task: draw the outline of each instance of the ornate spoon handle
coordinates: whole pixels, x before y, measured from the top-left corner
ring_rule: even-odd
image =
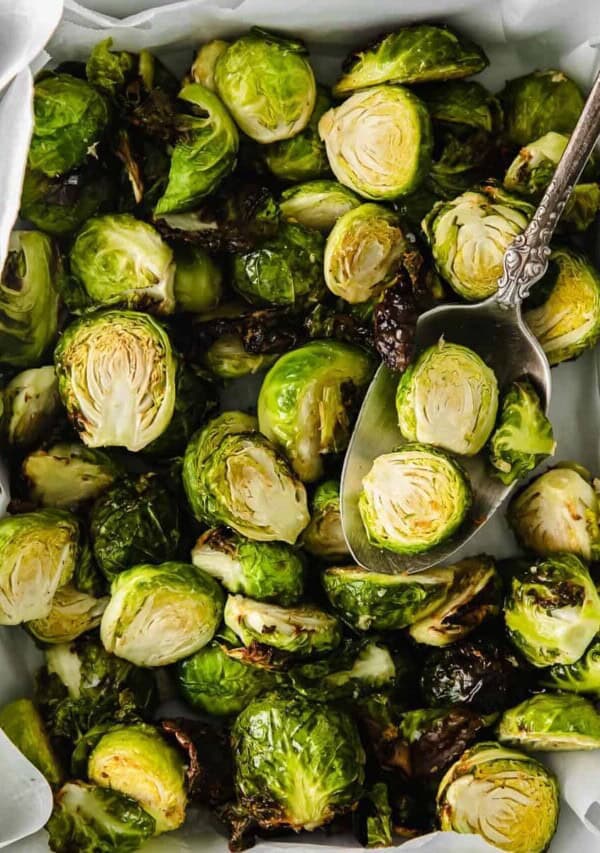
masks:
[[[589,158],[600,134],[600,73],[596,79],[567,146],[532,220],[524,232],[516,237],[505,253],[503,274],[499,281],[496,299],[498,303],[507,307],[515,307],[528,296],[530,289],[543,275],[547,268],[550,251],[550,242],[559,219],[575,185]]]

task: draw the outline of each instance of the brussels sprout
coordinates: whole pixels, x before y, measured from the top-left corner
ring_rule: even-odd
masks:
[[[256,542],[241,536],[226,528],[217,528],[206,531],[198,540],[192,552],[192,563],[221,582],[229,592],[243,594],[257,600],[273,600],[285,605],[292,604],[300,598],[303,592],[304,564],[299,554],[288,545],[277,542]]]
[[[260,541],[282,541],[293,545],[309,520],[306,493],[303,485],[293,474],[284,458],[278,454],[271,442],[258,433],[256,419],[242,413],[227,412],[210,421],[194,436],[186,449],[183,466],[183,483],[190,506],[197,519],[213,525],[225,524],[244,536]]]
[[[201,247],[191,245],[181,244],[175,248],[175,268],[174,291],[176,310],[195,313],[202,313],[212,310],[219,304],[222,294],[222,272],[211,256]]]
[[[61,397],[71,421],[79,432],[81,440],[89,447],[120,445],[134,452],[139,451],[163,433],[170,423],[175,407],[176,361],[168,335],[162,326],[148,315],[136,312],[114,310],[94,313],[71,324],[63,334],[55,351],[55,363]]]
[[[120,853],[131,853],[139,848],[145,840],[155,834],[156,822],[137,801],[117,791],[79,781],[65,783],[56,796],[53,813],[47,825],[50,849],[58,853],[68,853],[72,851],[114,851]]]
[[[347,212],[338,219],[327,239],[324,258],[324,269],[325,281],[330,291],[351,303],[362,303],[380,295],[385,288],[397,280],[403,258],[409,247],[408,242],[396,214],[379,205],[367,203]]]
[[[230,111],[241,130],[252,139],[263,144],[291,138],[304,129],[309,122],[315,106],[317,89],[313,72],[306,57],[307,51],[301,41],[276,35],[254,28],[251,32],[233,42],[217,61],[214,76],[218,93]]]
[[[257,373],[269,367],[278,358],[277,354],[255,354],[246,351],[241,336],[234,333],[226,333],[217,338],[204,353],[204,361],[206,366],[213,375],[222,379],[232,379],[239,378]]]
[[[334,86],[334,95],[341,96],[350,92],[383,83],[422,83],[439,80],[449,80],[466,77],[481,71],[488,65],[487,57],[479,47],[446,27],[422,24],[400,28],[364,48],[350,55],[344,63],[342,76]]]
[[[442,337],[437,344],[426,349],[401,377],[397,388],[396,401],[400,431],[407,440],[431,444],[461,455],[474,456],[483,448],[493,430],[498,406],[498,383],[495,375],[476,352],[460,345],[447,342]]]
[[[211,91],[216,92],[215,72],[217,63],[220,58],[225,52],[229,46],[229,42],[219,39],[215,39],[200,46],[197,52],[189,74],[192,82],[200,84]]]
[[[20,373],[9,382],[3,393],[3,430],[8,443],[19,448],[28,448],[38,443],[48,432],[60,413],[61,405],[56,376],[53,365],[25,370]]]
[[[282,193],[280,207],[281,213],[284,219],[291,222],[296,222],[306,227],[313,228],[327,234],[342,215],[359,206],[361,202],[351,190],[335,181],[325,180],[316,180],[288,188]]]
[[[275,686],[275,677],[267,670],[247,664],[228,655],[218,643],[214,642],[191,657],[179,663],[177,669],[177,681],[181,694],[191,707],[198,711],[218,716],[236,715],[246,707],[253,698]]]
[[[574,129],[584,105],[584,98],[578,86],[561,71],[553,70],[537,71],[509,81],[499,95],[504,112],[504,134],[508,142],[516,146],[523,146],[551,131],[568,134]]]
[[[442,830],[479,835],[490,844],[510,853],[542,853],[547,849],[556,830],[559,812],[559,793],[556,779],[543,765],[531,757],[492,742],[483,742],[466,751],[448,771],[440,783],[437,795],[437,815]]]
[[[489,447],[490,461],[494,476],[498,477],[505,485],[510,485],[538,466],[546,458],[553,455],[556,447],[551,423],[544,413],[539,397],[534,387],[527,379],[512,382],[503,398],[498,424],[491,438]]]
[[[579,659],[600,629],[600,598],[586,565],[575,554],[559,554],[531,565],[527,563],[517,566],[510,580],[510,585],[505,605],[505,621],[510,636],[513,642],[531,664],[539,668],[553,664],[571,664]]]
[[[0,708],[0,728],[4,733],[33,765],[41,772],[52,786],[59,785],[63,776],[62,769],[51,745],[43,720],[31,699],[19,699]]]
[[[159,476],[153,474],[144,474],[135,479],[122,479],[106,491],[94,504],[90,519],[90,531],[95,561],[106,577],[111,580],[124,570],[140,563],[159,563],[173,559],[177,554],[180,536],[179,507]]]
[[[175,308],[174,285],[175,268],[172,251],[152,226],[135,218],[128,213],[99,216],[88,220],[76,237],[69,255],[71,271],[86,292],[82,299],[92,306],[104,306],[117,305],[127,308],[136,308],[159,314],[170,314]]]
[[[327,91],[324,87],[318,86],[315,106],[310,119],[305,129],[291,138],[282,140],[268,145],[264,151],[265,161],[269,169],[278,179],[289,182],[300,181],[307,181],[325,175],[330,171],[325,147],[318,134],[318,124],[322,116],[331,106],[331,100]]]
[[[47,509],[0,519],[0,625],[15,625],[37,619],[43,619],[50,613],[55,592],[73,577],[79,553],[79,526],[76,518],[69,513],[61,510]]]
[[[492,95],[478,81],[452,80],[448,82],[426,85],[419,88],[419,95],[426,104],[432,118],[436,121],[464,127],[471,127],[495,134],[501,129],[503,120],[502,110],[496,97]]]
[[[357,567],[347,566],[326,569],[322,576],[323,586],[331,604],[344,620],[357,630],[394,630],[406,627],[431,612],[443,602],[453,578],[452,572],[447,569],[434,569],[416,574],[385,574]]]
[[[111,51],[112,39],[108,38],[95,45],[86,63],[85,71],[88,82],[96,88],[113,97],[123,88],[134,71],[135,59],[133,55],[126,51]]]
[[[363,350],[352,345],[330,340],[311,342],[282,356],[268,372],[261,387],[258,402],[258,416],[261,432],[284,450],[297,474],[306,482],[313,482],[324,474],[324,454],[344,452],[348,443],[355,414],[374,371],[373,359]]]
[[[83,592],[78,591],[73,585],[68,584],[58,589],[53,599],[50,611],[46,617],[28,622],[26,626],[30,633],[39,641],[46,644],[58,644],[69,643],[84,633],[92,630],[100,625],[102,615],[108,602],[108,597],[102,598],[96,598]]]
[[[101,638],[106,650],[139,666],[165,666],[196,652],[211,640],[219,624],[223,611],[223,595],[217,583],[208,575],[184,563],[167,562],[158,566],[142,564],[121,573],[111,584],[111,598],[102,618],[101,627]]]
[[[600,715],[590,701],[580,696],[565,694],[539,694],[528,699],[512,709],[505,711],[498,725],[497,736],[501,743],[528,751],[596,750],[600,745]]]
[[[235,289],[252,304],[262,305],[266,304],[300,307],[318,302],[326,294],[323,278],[323,261],[324,239],[317,231],[295,224],[284,222],[276,236],[263,242],[257,249],[234,257],[232,283]]]
[[[550,258],[550,269],[538,286],[542,304],[538,303],[536,293],[526,304],[524,318],[527,324],[540,343],[551,365],[575,358],[594,346],[600,337],[600,276],[586,256],[566,248],[552,250]]]
[[[516,236],[525,229],[534,212],[532,205],[495,187],[483,187],[480,191],[467,191],[450,202],[437,202],[421,223],[428,241],[438,270],[456,292],[466,300],[475,301],[489,297],[496,291],[498,282],[503,270],[503,260],[505,252]]]
[[[203,372],[180,362],[177,369],[175,406],[172,418],[164,432],[157,438],[144,448],[144,452],[152,456],[165,457],[181,456],[188,441],[206,417],[208,413],[214,409],[217,403],[217,394],[215,386]]]
[[[325,142],[330,166],[338,180],[365,198],[376,200],[393,200],[410,194],[420,185],[430,168],[433,144],[431,121],[426,107],[413,93],[399,86],[374,86],[369,89],[355,93],[340,105],[327,111],[319,122],[319,134]]]
[[[426,182],[426,186],[434,196],[425,212],[429,210],[437,198],[452,200],[457,196],[489,178],[490,174],[494,174],[502,167],[499,162],[500,152],[494,137],[486,131],[476,130],[464,134],[448,131],[441,133],[437,143],[437,154]]]
[[[424,445],[414,443],[404,445],[401,449],[377,457],[363,481],[363,487],[359,500],[359,510],[370,542],[382,548],[404,554],[417,554],[428,550],[452,536],[464,521],[471,507],[471,491],[469,483],[459,464],[442,452]]]
[[[41,506],[73,510],[88,501],[92,501],[108,489],[121,474],[121,468],[104,452],[87,448],[79,443],[57,443],[46,450],[40,449],[29,454],[23,462],[22,473],[28,485],[31,498]]]
[[[449,765],[457,759],[487,725],[486,719],[468,708],[458,707],[447,709],[421,709],[409,711],[402,714],[398,729],[400,737],[409,745],[410,774],[413,778],[431,781],[439,777]]]
[[[508,519],[517,537],[523,546],[543,556],[564,552],[577,554],[586,560],[597,559],[600,554],[600,505],[595,489],[582,472],[565,465],[544,472],[535,479],[510,502],[508,510]]]
[[[68,74],[52,74],[36,82],[34,90],[34,129],[28,156],[28,166],[51,177],[62,174],[84,163],[97,146],[108,124],[109,118],[109,108],[106,99],[95,89],[83,80]]]
[[[432,646],[445,646],[463,639],[476,628],[489,616],[495,616],[500,612],[501,598],[501,583],[492,558],[483,555],[463,560],[450,567],[453,579],[444,599],[432,612],[410,625],[409,633],[415,641]]]
[[[167,744],[155,728],[145,724],[114,727],[101,738],[89,756],[88,775],[91,781],[103,787],[112,789],[133,798],[155,821],[155,834],[177,829],[184,821],[187,800],[184,783],[185,765],[176,749]]]
[[[446,708],[453,705],[468,705],[482,714],[493,714],[513,705],[523,697],[528,676],[510,648],[502,643],[496,643],[489,639],[471,640],[434,651],[425,662],[421,676],[421,691],[426,704],[435,707]]]
[[[50,237],[37,231],[13,231],[10,237],[7,257],[0,279],[0,362],[17,367],[34,366],[57,337],[59,300],[57,287],[59,278],[62,273],[59,256]]]
[[[365,791],[356,811],[353,822],[354,832],[362,846],[368,848],[392,847],[393,843],[393,831],[392,810],[390,805],[387,785],[383,782],[378,782]]]
[[[232,732],[238,798],[241,806],[259,825],[269,829],[277,827],[312,830],[330,821],[336,815],[353,810],[360,796],[364,777],[365,756],[354,722],[344,711],[288,695],[268,694],[251,702],[237,718]]]
[[[600,698],[600,636],[597,636],[588,647],[584,654],[574,663],[566,665],[560,664],[555,664],[542,674],[541,685],[555,689],[576,693],[588,694],[595,698]]]
[[[247,646],[256,642],[282,651],[305,656],[327,652],[338,646],[341,640],[341,625],[335,617],[311,605],[305,605],[294,607],[283,607],[269,603],[256,601],[239,595],[229,595],[225,605],[224,617],[225,623],[241,640]]]
[[[311,520],[302,537],[302,545],[311,555],[330,562],[343,560],[350,555],[344,535],[341,521],[340,504],[340,483],[336,480],[329,480],[317,485],[311,503]]]

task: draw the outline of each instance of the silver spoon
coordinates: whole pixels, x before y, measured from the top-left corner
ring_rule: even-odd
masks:
[[[544,352],[522,319],[521,303],[528,295],[531,288],[546,272],[550,250],[549,244],[561,214],[600,134],[600,75],[598,75],[552,180],[526,230],[513,241],[504,255],[504,270],[495,295],[476,305],[447,305],[432,309],[419,318],[416,333],[416,352],[421,351],[437,342],[442,335],[448,341],[464,345],[476,351],[495,372],[501,388],[513,380],[528,375],[541,393],[547,412],[551,393],[550,369]],[[413,556],[396,554],[369,543],[358,509],[358,501],[364,476],[368,473],[374,459],[404,443],[397,424],[395,398],[398,376],[382,365],[378,370],[365,396],[347,452],[341,479],[341,512],[345,538],[354,559],[365,568],[385,573],[418,572],[447,559],[481,529],[516,485],[508,486],[490,476],[483,457],[462,458],[473,488],[474,498],[471,513],[457,535],[422,554]]]

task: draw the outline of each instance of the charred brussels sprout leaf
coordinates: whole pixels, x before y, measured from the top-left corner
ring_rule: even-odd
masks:
[[[237,794],[240,804],[259,826],[312,830],[330,821],[336,815],[352,811],[360,797],[364,776],[364,754],[354,722],[344,711],[285,695],[268,694],[253,701],[238,717],[233,727],[233,739]]]
[[[476,81],[455,80],[419,87],[419,95],[426,104],[432,117],[436,121],[451,125],[458,125],[460,129],[466,126],[492,133],[496,133],[501,129],[503,117],[501,108],[497,99]]]
[[[331,100],[324,87],[319,87],[315,106],[309,122],[305,129],[291,138],[272,143],[265,150],[265,160],[270,171],[280,180],[289,182],[310,180],[325,175],[330,171],[325,147],[318,134],[318,124],[322,116],[331,107]]]
[[[512,709],[505,711],[498,725],[498,739],[501,743],[528,751],[591,750],[600,747],[600,715],[591,702],[580,696],[565,694],[549,694],[545,693],[531,697]]]
[[[42,717],[31,700],[27,699],[18,699],[0,708],[0,728],[4,733],[33,765],[44,775],[50,785],[55,786],[59,785],[63,777],[62,769],[51,745]]]
[[[508,143],[517,146],[525,146],[549,132],[569,134],[574,128],[584,104],[584,98],[578,86],[562,72],[557,70],[544,70],[531,73],[509,81],[499,95],[504,111],[504,132]]]
[[[366,791],[360,801],[353,821],[355,834],[363,847],[370,848],[388,847],[393,845],[393,832],[392,811],[389,801],[387,785],[383,782],[378,782]]]
[[[46,644],[58,644],[69,643],[81,635],[98,627],[109,598],[97,598],[84,592],[80,592],[75,586],[68,584],[58,589],[53,599],[50,611],[46,617],[26,623],[27,630],[39,641]]]
[[[600,637],[596,637],[588,647],[584,654],[574,663],[565,665],[561,664],[556,664],[550,667],[543,675],[542,684],[553,689],[575,693],[587,694],[595,698],[600,698]]]
[[[74,510],[86,502],[94,500],[109,488],[121,475],[121,469],[108,454],[98,450],[88,448],[78,443],[61,443],[50,446],[47,450],[39,449],[29,454],[23,462],[22,473],[28,485],[29,494],[34,501],[42,506]]]
[[[352,191],[335,181],[323,180],[316,180],[288,188],[282,193],[280,207],[282,216],[285,220],[298,223],[306,227],[314,228],[326,234],[331,230],[335,223],[342,215],[359,206],[361,202]]]
[[[198,83],[213,92],[216,92],[215,72],[217,63],[220,58],[225,52],[229,46],[229,42],[219,39],[215,39],[200,46],[190,69],[189,76],[191,82]]]
[[[231,801],[234,796],[233,767],[229,734],[228,730],[214,721],[189,720],[184,718],[161,720],[161,729],[183,752],[187,759],[186,780],[189,795],[191,800],[214,807]]]
[[[399,733],[409,745],[410,765],[410,776],[416,779],[431,780],[438,778],[450,764],[458,758],[486,726],[486,719],[468,708],[456,708],[447,709],[422,709],[405,712],[400,718]]]
[[[336,480],[329,480],[317,485],[311,503],[311,520],[302,537],[302,545],[311,555],[330,562],[342,561],[349,556],[349,553],[342,527],[340,508],[340,483]]]
[[[175,249],[175,267],[174,290],[176,310],[194,313],[202,313],[212,310],[219,304],[222,293],[222,273],[219,267],[210,255],[200,247],[189,245],[178,245]]]
[[[57,381],[53,365],[26,370],[14,377],[5,388],[2,395],[4,413],[2,417],[2,431],[8,444],[23,449],[36,445],[51,429],[60,414],[61,405]]]

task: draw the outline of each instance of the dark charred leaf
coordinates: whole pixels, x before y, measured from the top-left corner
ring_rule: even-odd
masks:
[[[187,766],[187,785],[191,799],[214,807],[230,801],[234,797],[233,767],[229,737],[225,729],[207,722],[176,718],[161,721],[161,728],[179,747],[185,753]]]
[[[348,311],[344,312],[335,307],[320,303],[313,308],[303,321],[307,336],[311,339],[325,339],[330,338],[348,343],[356,344],[370,349],[374,348],[374,341],[372,323],[368,320]]]
[[[414,294],[410,286],[405,282],[400,282],[395,285],[387,288],[380,302],[374,308],[374,331],[375,349],[387,366],[393,371],[403,372],[414,358],[416,326],[418,320],[419,312]]]
[[[228,835],[228,842],[229,850],[233,853],[238,853],[252,847],[256,844],[256,832],[258,828],[256,821],[242,806],[232,802],[217,808],[215,813],[220,822],[226,827]]]
[[[471,709],[457,707],[437,715],[424,712],[426,716],[416,738],[410,745],[412,777],[426,781],[438,779],[448,766],[456,760],[475,740],[481,731],[487,727],[488,721]],[[419,714],[418,711],[411,714]]]

